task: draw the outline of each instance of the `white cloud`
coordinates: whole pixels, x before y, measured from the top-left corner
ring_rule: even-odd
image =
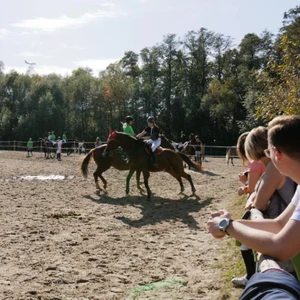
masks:
[[[12,26],[24,29],[37,31],[41,31],[52,32],[64,28],[79,27],[97,20],[113,18],[120,16],[125,14],[116,11],[110,10],[98,10],[93,13],[86,13],[76,18],[68,17],[64,15],[60,17],[56,18],[47,18],[41,17],[34,19],[24,20],[18,23],[12,25]]]
[[[100,6],[105,7],[111,7],[111,8],[115,6],[115,4],[111,2],[106,2],[101,4],[100,5]]]
[[[26,57],[39,57],[43,55],[41,53],[37,53],[28,51],[23,51],[25,52],[21,52],[19,55],[19,56]]]
[[[83,68],[87,67],[90,68],[97,73],[106,69],[107,66],[112,63],[114,63],[119,59],[97,59],[99,60],[93,59],[89,59],[91,60],[85,60],[72,62],[78,67],[83,67]]]
[[[32,68],[32,72],[31,73],[35,74],[46,75],[54,73],[58,75],[62,75],[63,76],[67,75],[71,75],[72,71],[71,69],[59,67],[54,65],[37,65]],[[13,70],[19,73],[25,74],[28,70],[29,68],[25,66],[23,67],[6,66],[5,69],[5,73],[8,73]]]
[[[63,76],[67,75],[71,75],[73,70],[78,68],[80,67],[85,68],[87,67],[93,70],[95,76],[97,76],[100,71],[105,70],[108,65],[117,61],[117,59],[104,59],[102,60],[85,60],[73,62],[75,66],[74,68],[68,68],[60,67],[56,65],[40,65],[38,64],[33,66],[31,73],[35,74],[46,75],[54,73],[58,75],[62,75]],[[28,70],[29,66],[24,63],[24,67],[6,66],[5,69],[5,73],[9,73],[10,71],[14,70],[19,73],[25,74]]]
[[[0,27],[0,39],[4,38],[6,36],[9,34],[9,30],[3,28],[1,29]]]

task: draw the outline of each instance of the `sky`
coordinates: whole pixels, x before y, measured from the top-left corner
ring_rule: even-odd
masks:
[[[175,34],[181,39],[189,31],[196,31],[203,27],[211,31],[232,37],[236,48],[246,33],[255,33],[259,35],[266,29],[276,34],[282,25],[284,12],[299,5],[299,0],[8,0],[0,0],[1,17],[0,22],[0,60],[5,64],[5,73],[13,69],[21,73],[25,73],[29,66],[24,60],[35,63],[34,72],[40,74],[56,73],[62,75],[70,75],[72,71],[80,67],[88,67],[92,69],[95,76],[109,65],[121,59],[126,51],[132,51],[139,53],[144,47],[152,47],[162,42],[164,37],[168,34]]]

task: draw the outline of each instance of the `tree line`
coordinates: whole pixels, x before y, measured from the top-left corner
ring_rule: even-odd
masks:
[[[161,43],[142,49],[139,54],[128,50],[119,61],[110,65],[96,77],[89,68],[78,68],[68,76],[53,74],[44,76],[32,73],[20,74],[15,71],[6,74],[4,62],[0,61],[0,140],[27,140],[30,136],[34,139],[46,136],[49,130],[61,135],[66,130],[68,137],[83,140],[93,140],[99,135],[103,141],[107,137],[109,128],[121,130],[121,122],[130,114],[135,120],[133,127],[139,133],[146,125],[147,116],[152,115],[161,129],[170,139],[179,140],[181,129],[187,134],[192,132],[199,135],[203,142],[210,145],[234,145],[239,134],[258,125],[265,124],[277,114],[298,114],[300,110],[300,38],[300,7],[298,6],[284,13],[282,27],[276,35],[268,31],[264,31],[259,35],[252,33],[246,34],[237,47],[233,47],[233,41],[231,37],[202,28],[196,31],[189,31],[182,37],[172,34],[166,35]]]

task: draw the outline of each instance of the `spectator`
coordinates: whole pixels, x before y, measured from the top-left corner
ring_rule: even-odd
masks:
[[[33,156],[33,152],[32,151],[33,147],[33,143],[32,138],[29,138],[28,142],[27,143],[27,157]]]
[[[102,143],[102,142],[99,137],[97,137],[95,143],[94,142],[95,147],[99,147]]]
[[[82,154],[86,154],[86,148],[84,143],[84,139],[83,141],[78,143],[78,150],[79,154],[84,153]]]
[[[60,137],[58,137],[57,144],[57,152],[56,150],[57,156],[57,160],[61,161],[62,144],[63,142]]]
[[[184,132],[185,131],[181,131],[180,136],[180,141],[183,145],[186,141],[186,136]]]
[[[198,135],[196,135],[195,138],[195,146],[194,144],[195,152],[195,161],[197,162],[201,162],[201,146],[202,144]]]
[[[216,238],[223,238],[226,233],[251,248],[265,255],[268,255],[280,261],[286,261],[293,258],[300,250],[300,245],[298,237],[298,233],[300,229],[300,189],[298,185],[296,192],[286,210],[274,219],[256,220],[231,220],[231,214],[224,209],[212,214],[207,224],[209,232]],[[265,175],[268,169],[272,171],[269,175],[273,176],[275,168],[281,173],[275,174],[274,181],[269,181],[269,186],[261,193],[265,198],[270,192],[269,187],[274,187],[281,176],[288,176],[298,184],[300,184],[300,115],[295,116],[279,116],[269,123],[268,142],[268,146],[264,151],[266,157],[270,159],[272,163],[267,165]],[[259,208],[267,207],[268,204],[259,203],[259,201],[254,200],[253,205]],[[248,152],[247,137],[245,145],[246,152],[248,158]],[[270,176],[264,176],[264,182]],[[251,155],[249,159],[258,158]],[[271,290],[272,285],[271,282],[269,285]],[[291,299],[289,298],[280,298],[283,299]]]
[[[256,161],[252,160],[248,162],[248,166],[246,172],[240,173],[239,175],[239,179],[245,186],[238,188],[238,194],[241,195],[246,194],[247,198],[254,192],[255,186],[261,176],[265,172],[265,167],[263,163]],[[238,286],[245,286],[256,270],[256,263],[253,254],[253,250],[248,248],[244,245],[240,245],[240,249],[243,260],[246,270],[246,275],[242,277],[235,277],[232,279],[232,283]],[[239,136],[237,143],[237,151],[240,158],[242,159],[243,165],[248,161],[245,150],[245,141],[249,133],[250,132],[245,132]]]

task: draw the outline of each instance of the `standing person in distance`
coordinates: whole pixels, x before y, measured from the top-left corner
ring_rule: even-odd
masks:
[[[33,156],[32,150],[33,146],[32,138],[29,138],[28,142],[27,143],[27,157]]]
[[[61,161],[62,144],[63,142],[60,137],[58,137],[57,144],[57,152],[56,150],[57,156],[57,160]]]
[[[194,144],[195,152],[195,160],[196,162],[200,162],[201,164],[201,144],[202,144],[198,135],[196,135],[195,138],[195,146]]]
[[[94,144],[95,146],[95,148],[101,145],[102,143],[102,142],[99,137],[97,137]]]
[[[160,146],[161,142],[161,137],[160,139],[159,132],[160,132],[159,127],[155,124],[154,119],[153,117],[148,117],[147,122],[148,126],[140,133],[135,137],[139,138],[143,136],[147,133],[149,136],[150,134],[150,138],[147,143],[149,144],[151,157],[152,161],[152,166],[155,168],[159,167],[158,166],[156,152],[155,154],[156,149]]]

